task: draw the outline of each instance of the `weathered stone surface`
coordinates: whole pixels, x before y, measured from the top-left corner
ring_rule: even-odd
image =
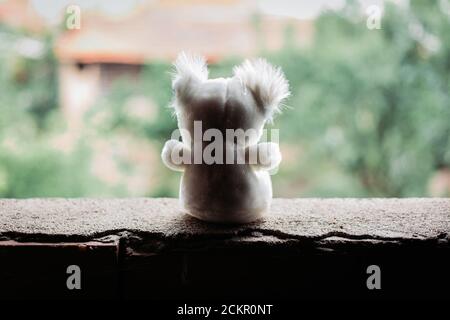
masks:
[[[0,236],[6,239],[22,238],[57,237],[80,239],[97,238],[126,231],[155,235],[161,238],[174,239],[204,237],[209,235],[231,237],[235,240],[248,241],[262,241],[268,243],[298,239],[337,241],[348,240],[415,240],[438,239],[448,241],[450,230],[450,199],[441,198],[429,199],[414,198],[406,199],[274,199],[271,210],[264,220],[249,224],[237,226],[215,225],[202,222],[183,214],[176,199],[52,199],[0,200]]]

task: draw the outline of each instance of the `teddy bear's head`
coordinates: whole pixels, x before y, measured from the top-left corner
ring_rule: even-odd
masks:
[[[194,135],[200,124],[202,132],[211,129],[219,130],[225,137],[228,129],[246,131],[245,139],[232,141],[236,144],[251,145],[257,143],[261,136],[265,123],[272,120],[274,114],[280,111],[281,103],[289,94],[288,84],[280,68],[275,68],[263,59],[247,60],[241,65],[234,68],[232,77],[224,78],[208,79],[208,70],[205,59],[199,56],[181,53],[174,64],[175,70],[172,85],[174,92],[174,100],[173,105],[184,142],[188,142]]]

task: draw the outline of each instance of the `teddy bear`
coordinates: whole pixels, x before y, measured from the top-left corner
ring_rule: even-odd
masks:
[[[174,97],[171,105],[177,118],[178,136],[167,141],[163,148],[161,156],[163,163],[170,169],[182,172],[179,193],[182,208],[190,215],[204,221],[220,223],[247,223],[257,220],[269,211],[272,198],[272,188],[270,172],[280,164],[282,157],[277,143],[260,141],[265,124],[272,121],[274,115],[280,111],[283,100],[289,96],[289,86],[281,68],[272,66],[263,58],[248,60],[233,68],[233,77],[208,79],[208,69],[205,57],[183,52],[175,59],[172,83]]]

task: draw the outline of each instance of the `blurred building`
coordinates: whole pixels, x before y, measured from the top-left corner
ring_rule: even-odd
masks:
[[[55,47],[56,54],[61,63],[60,78],[61,105],[73,123],[99,95],[107,91],[117,77],[127,76],[132,80],[136,80],[142,64],[157,60],[171,61],[182,50],[203,54],[212,63],[229,56],[248,57],[258,54],[261,50],[274,51],[282,48],[286,41],[292,41],[300,45],[310,42],[312,34],[312,22],[283,17],[269,16],[261,13],[255,0],[220,0],[216,1],[198,0],[183,1],[179,0],[159,0],[137,5],[135,9],[122,16],[109,16],[96,12],[82,12],[82,25],[80,30],[67,30],[59,39]]]
[[[38,33],[44,31],[46,27],[45,20],[39,16],[33,6],[31,5],[29,0],[0,0],[0,22],[15,28],[22,28],[34,32]]]
[[[63,30],[54,46],[54,50],[60,63],[60,104],[64,113],[71,124],[77,127],[82,125],[82,116],[98,97],[108,91],[114,81],[119,77],[127,77],[132,81],[138,81],[141,67],[144,63],[155,61],[172,61],[180,51],[185,50],[201,54],[207,57],[210,64],[230,56],[243,57],[253,56],[263,51],[277,51],[287,44],[301,46],[310,42],[313,34],[313,23],[309,20],[301,20],[284,16],[276,16],[265,13],[257,0],[170,0],[128,1],[120,2],[131,4],[122,13],[118,10],[113,11],[97,10],[95,5],[87,6],[85,2],[81,2],[81,28],[77,30],[69,30],[65,28],[64,11],[69,2],[62,1],[56,6],[57,2],[33,0],[1,0],[0,5],[0,21],[14,27],[26,29],[38,33],[50,28]],[[60,17],[57,27],[53,20],[41,15],[48,12],[56,12]],[[99,2],[106,6],[110,2]]]

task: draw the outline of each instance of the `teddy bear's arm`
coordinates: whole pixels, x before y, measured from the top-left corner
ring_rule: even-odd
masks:
[[[250,164],[259,169],[266,170],[271,170],[275,168],[280,164],[282,157],[279,148],[278,144],[271,142],[264,142],[256,145],[251,146],[247,148],[246,153],[247,158]]]
[[[174,139],[167,140],[162,151],[161,156],[163,163],[169,168],[175,171],[183,171],[186,164],[186,159],[190,159],[190,149],[186,145],[179,141]]]

